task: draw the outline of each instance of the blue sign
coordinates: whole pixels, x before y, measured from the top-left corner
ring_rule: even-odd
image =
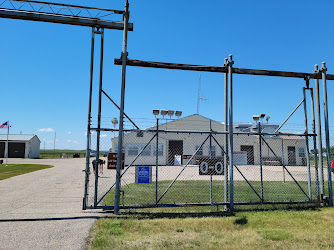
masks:
[[[149,184],[150,182],[150,167],[148,166],[139,166],[138,168],[137,179],[137,183],[140,184]]]

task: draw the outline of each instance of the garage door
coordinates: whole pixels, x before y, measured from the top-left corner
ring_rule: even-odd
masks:
[[[11,158],[24,158],[25,156],[25,143],[9,143],[9,153],[8,157]]]

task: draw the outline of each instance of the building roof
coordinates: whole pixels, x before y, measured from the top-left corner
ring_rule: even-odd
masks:
[[[224,125],[221,123],[208,118],[198,114],[194,114],[178,119],[173,120],[162,124],[158,124],[160,129],[173,130],[197,131],[210,131],[210,120],[211,122],[211,129],[214,131],[224,131]],[[148,128],[155,130],[157,126],[152,126],[154,127]],[[164,121],[164,118],[159,120]]]
[[[36,136],[37,139],[40,141],[38,137],[37,136],[38,135],[33,135],[17,134],[9,134],[8,136],[8,140],[11,141],[20,141],[24,142],[29,141]],[[6,141],[7,139],[7,134],[0,134],[0,141]]]

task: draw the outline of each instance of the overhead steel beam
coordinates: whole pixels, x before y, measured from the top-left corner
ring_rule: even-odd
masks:
[[[67,7],[85,9],[92,10],[96,10],[112,12],[116,14],[124,14],[124,11],[110,9],[100,8],[90,7],[78,5],[65,4],[59,3],[47,2],[43,1],[27,0],[10,0],[8,1],[17,2],[28,3],[33,3],[45,6],[45,5],[50,6],[62,6],[67,8]]]
[[[186,64],[181,64],[158,62],[147,61],[135,60],[127,60],[127,65],[130,66],[144,67],[157,68],[172,69],[179,70],[202,71],[209,72],[228,73],[227,67],[213,66],[194,65]],[[290,72],[283,71],[261,70],[254,69],[234,68],[233,66],[233,73],[238,74],[258,75],[271,76],[287,77],[296,78],[303,78],[308,77],[314,79],[321,79],[321,74],[317,73]],[[115,59],[114,61],[115,65],[121,65],[122,61],[121,59]],[[334,80],[334,75],[326,74],[327,80]]]
[[[95,18],[90,18],[78,17],[67,15],[53,14],[36,12],[28,11],[24,11],[4,9],[2,8],[0,11],[0,18],[5,18],[38,21],[56,23],[73,25],[91,27],[97,27],[102,28],[109,29],[124,30],[124,23],[115,21],[108,21]],[[128,30],[133,32],[133,24],[129,22]]]

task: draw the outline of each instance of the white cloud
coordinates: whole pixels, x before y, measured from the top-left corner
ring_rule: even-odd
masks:
[[[91,135],[96,135],[94,134],[96,133],[91,131]],[[87,136],[87,132],[85,132],[85,136]]]
[[[68,140],[67,141],[67,142],[74,143],[74,144],[78,144],[79,142],[78,141]]]
[[[70,131],[69,130],[67,134],[69,135],[73,132]]]
[[[41,128],[37,130],[40,132],[54,132],[55,130],[51,128]]]
[[[104,138],[108,136],[106,134],[102,134],[101,133],[100,137]]]

